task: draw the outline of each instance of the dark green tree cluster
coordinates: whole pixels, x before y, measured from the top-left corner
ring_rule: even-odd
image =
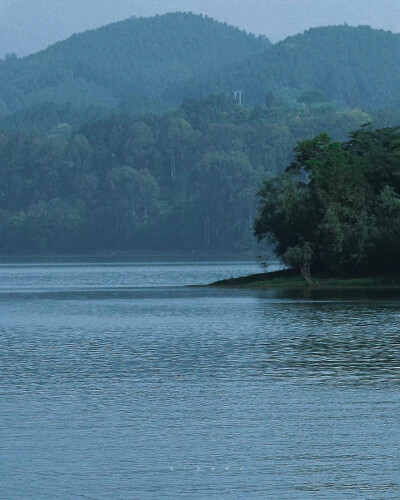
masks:
[[[276,254],[289,266],[298,267],[309,282],[312,270],[337,275],[351,275],[400,271],[400,131],[397,127],[375,130],[367,126],[351,134],[350,142],[333,142],[327,133],[322,133],[312,139],[298,142],[295,160],[284,174],[266,180],[260,193],[261,201],[259,212],[255,222],[255,233],[260,239],[267,238],[276,244]]]
[[[110,251],[165,250],[196,251],[240,251],[252,249],[252,224],[256,209],[256,193],[266,173],[279,173],[293,158],[293,148],[299,137],[313,137],[324,125],[335,138],[345,140],[349,131],[370,120],[370,116],[358,110],[341,111],[329,106],[291,108],[276,102],[272,107],[241,107],[222,94],[202,101],[186,100],[178,110],[160,117],[154,116],[138,119],[125,115],[116,115],[89,122],[77,129],[66,123],[61,123],[44,133],[40,131],[15,131],[0,133],[0,253],[74,253]]]

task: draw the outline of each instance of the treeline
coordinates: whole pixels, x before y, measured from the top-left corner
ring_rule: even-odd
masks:
[[[375,110],[400,106],[400,35],[367,27],[333,26],[311,29],[302,34],[290,37],[274,45],[267,51],[255,53],[242,60],[212,71],[205,75],[197,76],[190,81],[179,85],[177,90],[171,91],[175,96],[203,96],[211,93],[233,89],[242,89],[246,103],[259,104],[264,103],[267,92],[272,91],[280,100],[295,101],[300,91],[315,89],[323,92],[328,100],[352,107],[359,107],[369,110]]]
[[[313,272],[322,272],[331,275],[362,275],[400,271],[400,128],[374,130],[370,127],[364,127],[351,134],[351,140],[342,143],[333,141],[326,133],[319,134],[314,139],[301,141],[297,146],[295,160],[282,175],[268,179],[261,190],[261,204],[255,226],[256,233],[260,239],[268,238],[270,242],[276,244],[277,255],[288,265],[299,268],[309,282]]]
[[[326,104],[289,106],[275,102],[268,107],[240,107],[222,94],[202,101],[186,100],[178,110],[161,117],[152,116],[138,120],[124,114],[89,122],[77,129],[67,124],[61,124],[46,133],[38,131],[15,131],[0,133],[0,252],[4,254],[25,253],[78,253],[108,251],[163,250],[197,251],[203,250],[246,251],[253,246],[252,225],[255,213],[256,194],[266,173],[277,174],[293,159],[292,149],[299,138],[313,136],[323,128],[339,140],[345,140],[349,131],[371,120],[371,116],[359,110],[340,111]]]

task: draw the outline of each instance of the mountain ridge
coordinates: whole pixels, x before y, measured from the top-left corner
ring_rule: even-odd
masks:
[[[374,29],[368,26],[353,27],[344,25],[308,29],[302,34],[292,36],[275,44],[268,50],[232,63],[217,71],[211,70],[208,74],[185,83],[170,92],[181,97],[204,97],[212,92],[221,92],[231,88],[242,87],[244,100],[250,104],[263,104],[268,90],[279,94],[284,89],[292,89],[295,99],[296,93],[306,90],[314,89],[323,91],[328,99],[339,101],[345,106],[379,109],[400,106],[400,35],[387,31]]]
[[[64,41],[59,42],[38,53],[21,58],[10,56],[0,62],[0,75],[1,97],[10,111],[39,102],[73,102],[82,105],[103,105],[114,106],[131,95],[136,95],[152,98],[161,97],[165,86],[170,86],[200,74],[211,68],[223,65],[265,48],[271,45],[267,39],[253,35],[203,16],[177,13],[147,18],[130,19],[75,35]]]
[[[322,91],[326,101],[334,101],[338,106],[373,110],[400,107],[400,35],[366,26],[354,27],[343,25],[313,28],[272,45],[267,39],[253,35],[207,17],[188,13],[174,13],[155,17],[129,19],[75,35],[35,54],[19,59],[11,55],[0,63],[0,113],[3,128],[4,116],[11,116],[13,124],[22,120],[14,115],[45,104],[66,106],[67,102],[78,109],[103,108],[96,114],[103,117],[106,109],[117,113],[126,111],[134,115],[150,113],[160,114],[178,106],[186,98],[203,98],[216,93],[230,93],[237,88],[243,90],[243,102],[253,105],[263,105],[267,94],[272,92],[276,100],[295,103],[303,91],[312,90]]]

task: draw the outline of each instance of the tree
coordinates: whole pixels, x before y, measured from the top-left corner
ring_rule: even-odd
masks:
[[[291,267],[299,268],[302,275],[306,281],[309,286],[313,285],[311,277],[311,265],[313,258],[313,253],[310,242],[302,242],[293,247],[287,248],[286,252],[282,255],[282,259],[283,263]]]
[[[271,91],[267,92],[265,102],[267,108],[271,108],[276,105],[276,99],[274,93]]]
[[[139,249],[200,251],[209,250],[240,251],[252,249],[254,243],[251,227],[256,211],[255,195],[264,176],[269,178],[263,189],[264,209],[260,212],[259,229],[264,236],[270,231],[278,245],[277,250],[280,257],[289,249],[308,241],[313,252],[312,271],[324,266],[344,272],[351,265],[363,266],[370,261],[375,251],[375,262],[388,253],[383,245],[378,249],[378,241],[397,241],[397,227],[387,214],[397,217],[395,207],[400,188],[400,158],[399,133],[394,129],[376,131],[367,126],[353,133],[349,142],[341,142],[355,123],[363,123],[368,115],[319,106],[311,109],[279,103],[274,108],[239,106],[222,94],[199,100],[187,100],[178,109],[161,116],[134,117],[118,114],[93,120],[89,113],[87,124],[76,130],[75,106],[46,105],[25,110],[7,131],[0,132],[0,199],[1,225],[0,252],[90,252]],[[67,116],[73,126],[60,134],[49,133],[56,123],[64,123]],[[328,132],[300,142],[293,153],[297,137],[312,137],[326,124]],[[18,130],[18,123],[24,123],[28,130]],[[283,169],[291,163],[289,170],[282,175]],[[386,262],[394,261],[391,253]]]
[[[346,143],[332,142],[327,134],[320,134],[311,140],[300,141],[297,147],[295,160],[287,170],[285,174],[266,180],[260,193],[261,201],[254,228],[259,239],[267,238],[276,244],[276,254],[287,264],[300,269],[307,282],[311,283],[310,267],[335,274],[346,273],[361,273],[400,269],[400,263],[395,256],[400,249],[400,198],[399,169],[400,131],[395,129],[374,131],[364,128],[352,134],[352,139]]]

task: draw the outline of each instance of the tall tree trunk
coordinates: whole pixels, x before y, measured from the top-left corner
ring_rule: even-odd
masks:
[[[306,281],[308,286],[312,286],[313,284],[311,277],[311,273],[310,264],[303,264],[300,269],[303,277]]]

